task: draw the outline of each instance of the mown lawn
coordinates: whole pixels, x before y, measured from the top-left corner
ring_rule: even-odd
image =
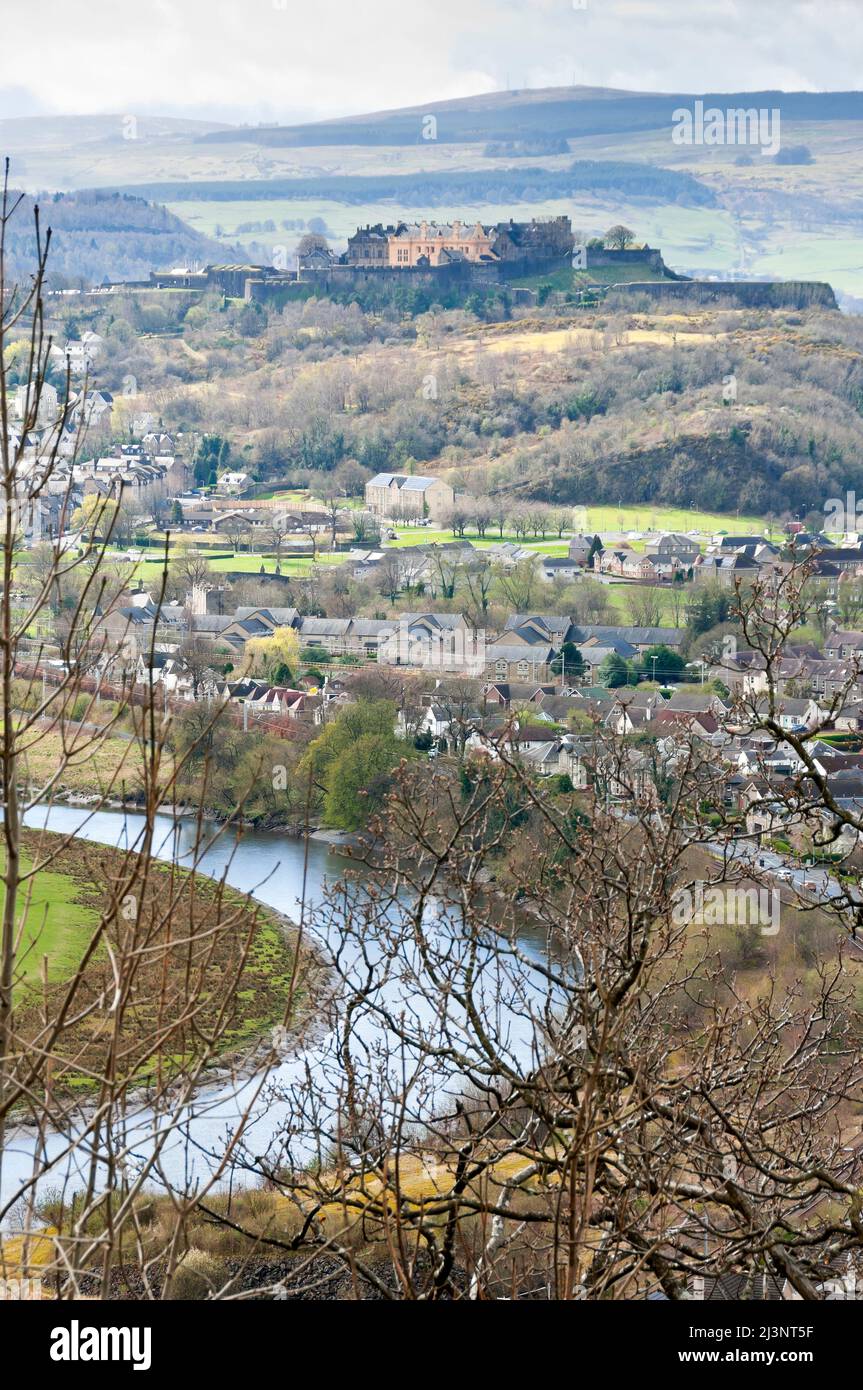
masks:
[[[729,515],[682,508],[663,508],[643,504],[632,506],[587,506],[587,532],[614,533],[633,530],[643,532],[650,530],[688,532],[692,530],[711,534],[723,531],[729,534],[763,534],[766,527],[765,519],[748,515]]]
[[[19,894],[19,926],[23,916],[23,929],[16,962],[20,976],[16,983],[16,990],[40,983],[43,957],[48,956],[48,983],[60,982],[74,973],[99,918],[94,906],[82,900],[88,891],[95,892],[95,883],[85,883],[69,873],[43,870]],[[22,867],[25,873],[32,868],[33,859],[25,854],[22,858]],[[5,903],[5,887],[0,883],[0,909]],[[5,867],[5,854],[0,851],[0,867]]]
[[[723,531],[729,534],[763,534],[767,528],[765,518],[748,515],[729,515],[685,508],[654,507],[648,504],[632,505],[618,506],[588,506],[578,513],[578,528],[590,534],[615,534],[631,531],[697,531],[708,536]],[[544,541],[541,537],[518,538],[512,531],[505,531],[502,538],[491,527],[483,540],[469,529],[465,537],[480,548],[508,541],[552,554],[566,554],[568,541],[550,533]],[[451,530],[406,526],[396,528],[398,539],[388,544],[399,547],[458,539]],[[779,534],[774,528],[773,537]]]

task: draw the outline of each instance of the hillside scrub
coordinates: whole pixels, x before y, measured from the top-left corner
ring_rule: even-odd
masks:
[[[376,313],[313,298],[280,309],[239,306],[113,304],[97,322],[113,341],[104,381],[115,389],[132,372],[144,394],[158,392],[160,415],[171,428],[201,428],[231,441],[231,459],[260,479],[326,475],[348,462],[365,470],[446,471],[458,485],[480,470],[486,492],[588,505],[623,501],[689,506],[694,496],[705,510],[757,513],[808,510],[849,487],[863,489],[860,442],[863,405],[863,327],[853,318],[816,310],[791,312],[679,306],[680,312],[575,311],[549,305],[498,324],[482,324],[482,306],[431,310],[406,318],[393,306]],[[140,339],[141,316],[156,313],[173,321],[168,336]]]

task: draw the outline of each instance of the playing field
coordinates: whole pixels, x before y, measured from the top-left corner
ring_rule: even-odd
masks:
[[[572,508],[574,528],[589,534],[613,535],[633,531],[644,533],[651,531],[696,532],[706,538],[721,532],[728,534],[765,534],[768,529],[764,518],[747,515],[727,515],[686,508],[667,508],[626,504],[619,506],[588,506]],[[508,542],[537,549],[543,553],[562,555],[567,553],[567,539],[551,533],[544,540],[540,537],[518,538],[510,530],[499,536],[496,528],[489,528],[483,541],[468,529],[466,536],[474,546],[483,547]],[[458,539],[452,531],[422,527],[404,527],[398,530],[398,539],[390,544],[399,547],[436,542],[443,543]]]

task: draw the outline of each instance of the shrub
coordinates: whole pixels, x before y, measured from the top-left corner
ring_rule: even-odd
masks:
[[[170,1279],[168,1292],[171,1299],[177,1300],[196,1301],[205,1300],[225,1282],[220,1263],[213,1255],[191,1246],[185,1253]]]
[[[300,654],[303,660],[315,664],[328,663],[330,659],[330,655],[326,650],[319,646],[307,646],[302,648]]]

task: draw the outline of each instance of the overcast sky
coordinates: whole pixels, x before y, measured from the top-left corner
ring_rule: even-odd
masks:
[[[89,0],[81,7],[57,0],[3,0],[3,41],[0,45],[0,116],[60,113],[161,113],[234,121],[310,119],[408,105],[512,87],[581,83],[644,90],[858,89],[863,87],[863,0],[568,0],[233,0]]]

